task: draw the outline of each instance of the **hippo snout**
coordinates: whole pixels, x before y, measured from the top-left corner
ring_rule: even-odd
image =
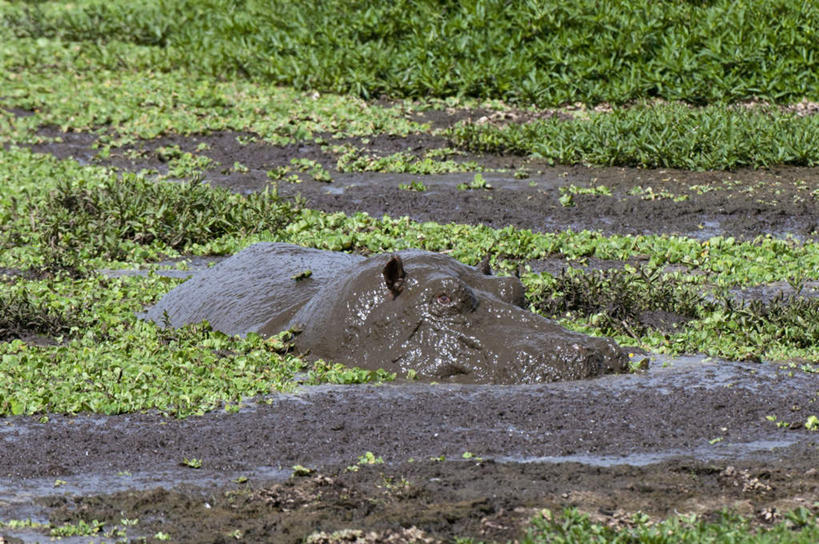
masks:
[[[566,380],[585,379],[609,373],[620,372],[627,370],[628,356],[618,345],[609,339],[589,337],[563,330],[552,330],[548,333],[523,333],[510,331],[506,334],[499,335],[505,340],[505,351],[498,352],[497,363],[489,367],[495,369],[495,376],[485,376],[495,383],[543,383]]]

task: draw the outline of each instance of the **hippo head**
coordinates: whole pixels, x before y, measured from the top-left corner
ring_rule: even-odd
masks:
[[[326,286],[294,316],[290,326],[303,329],[296,341],[297,347],[309,350],[315,356],[366,368],[383,368],[404,376],[412,372],[428,380],[481,383],[535,383],[585,378],[626,369],[628,357],[613,341],[570,332],[550,320],[524,309],[524,289],[518,278],[491,276],[444,255],[408,249],[393,255],[373,257],[356,266],[356,273],[344,276]]]

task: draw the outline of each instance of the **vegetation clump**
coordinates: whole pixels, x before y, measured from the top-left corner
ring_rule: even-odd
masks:
[[[623,542],[673,542],[677,543],[728,542],[740,544],[786,543],[793,544],[807,544],[819,538],[819,527],[815,516],[809,508],[800,507],[788,513],[783,521],[770,526],[753,527],[754,523],[749,519],[727,512],[718,513],[710,519],[695,515],[679,516],[655,523],[646,515],[639,513],[634,514],[631,520],[626,520],[622,527],[593,522],[589,515],[574,509],[568,509],[558,516],[547,510],[533,518],[531,527],[521,542],[525,544],[535,544],[581,542],[612,543]]]
[[[20,288],[0,287],[0,342],[6,342],[16,339],[26,338],[35,335],[51,338],[61,337],[70,333],[73,327],[78,326],[80,321],[78,316],[79,310],[75,307],[70,307],[60,311],[51,306],[45,301],[37,298],[33,293],[26,289],[25,284]]]
[[[529,299],[536,311],[552,317],[579,317],[587,319],[602,332],[609,335],[618,334],[638,339],[644,335],[652,328],[662,328],[673,329],[705,314],[714,306],[703,298],[701,287],[663,278],[660,270],[628,267],[623,269],[594,270],[587,273],[576,269],[563,270],[558,276],[548,278],[528,292]],[[666,319],[657,323],[651,314],[664,311]]]
[[[69,4],[51,2],[28,4],[4,10],[1,22],[18,37],[46,38],[106,45],[119,41],[152,50],[156,65],[186,66],[203,74],[248,78],[303,89],[347,93],[365,97],[460,97],[495,98],[543,107],[571,103],[625,103],[644,96],[703,103],[760,99],[779,102],[814,96],[819,85],[819,74],[814,65],[815,36],[819,33],[819,9],[814,3],[792,0],[769,2],[737,2],[730,0],[699,2],[614,1],[580,0],[575,2],[516,0],[491,0],[457,3],[432,0],[359,2],[339,0],[275,1],[192,0],[123,2],[82,1]],[[101,55],[105,62],[116,67],[123,57]]]
[[[651,168],[681,168],[690,170],[756,168],[782,164],[813,166],[819,163],[819,116],[799,116],[770,109],[727,108],[722,105],[694,108],[678,103],[670,103],[618,108],[609,113],[593,113],[587,119],[567,121],[554,118],[501,126],[464,122],[450,129],[448,135],[454,145],[477,152],[508,153],[537,156],[555,163],[572,164],[582,163],[605,166],[637,166]]]
[[[198,182],[184,182],[171,184],[154,182],[141,175],[125,173],[119,178],[111,176],[95,187],[71,180],[61,180],[31,211],[35,226],[33,234],[48,249],[46,263],[47,269],[82,271],[84,260],[97,257],[115,261],[127,259],[138,246],[157,245],[179,251],[189,250],[193,245],[226,235],[250,236],[264,231],[277,233],[297,214],[294,206],[281,200],[275,193],[265,192],[239,196],[219,188],[212,188]]]
[[[625,342],[637,342],[655,348],[671,347],[682,352],[706,352],[713,355],[741,360],[759,360],[778,351],[809,352],[819,345],[819,299],[801,296],[797,293],[786,296],[781,293],[769,301],[753,300],[745,303],[723,288],[705,288],[693,278],[664,273],[659,269],[644,267],[636,268],[626,265],[623,269],[593,270],[568,269],[555,276],[547,274],[529,277],[527,295],[533,309],[544,315],[573,322],[582,321],[601,334],[622,337]],[[806,366],[811,372],[819,370]]]

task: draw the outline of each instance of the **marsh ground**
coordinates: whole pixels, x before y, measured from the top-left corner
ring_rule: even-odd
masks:
[[[729,507],[764,524],[797,507],[815,508],[819,499],[819,443],[803,424],[805,413],[815,413],[819,381],[815,375],[766,363],[736,363],[693,357],[674,359],[651,356],[648,372],[581,382],[522,387],[458,386],[404,383],[375,386],[323,386],[249,402],[239,413],[216,412],[180,420],[149,414],[106,416],[51,417],[46,425],[29,416],[2,420],[0,519],[49,518],[53,525],[96,519],[113,529],[125,518],[141,520],[130,536],[170,535],[177,542],[300,542],[312,535],[313,542],[437,542],[462,537],[501,542],[521,537],[529,519],[543,508],[555,510],[575,506],[603,522],[622,526],[639,510],[657,519],[688,511],[708,515]],[[210,157],[206,180],[242,192],[261,190],[272,184],[267,172],[303,157],[323,165],[334,181],[277,182],[279,194],[303,197],[307,206],[325,210],[411,217],[420,221],[479,223],[541,230],[598,229],[608,233],[674,233],[701,238],[718,235],[748,238],[767,233],[808,238],[816,234],[818,170],[793,168],[730,172],[694,172],[615,168],[553,167],[519,157],[452,154],[455,161],[473,161],[485,169],[505,168],[525,173],[486,171],[481,175],[494,188],[458,189],[458,184],[474,181],[474,172],[431,175],[337,172],[334,153],[314,143],[280,147],[246,140],[253,135],[225,132],[200,136],[159,138],[97,156],[93,135],[43,130],[62,141],[33,145],[36,151],[134,170],[146,168],[169,172],[161,150],[173,146]],[[375,157],[406,150],[417,156],[448,144],[442,137],[375,137],[362,144]],[[2,529],[6,541],[43,539],[37,532]],[[538,265],[553,271],[572,264],[558,260]],[[579,191],[602,185],[610,188],[609,194]],[[422,180],[425,191],[398,188]],[[290,476],[295,464],[314,472]],[[345,529],[362,531],[332,538],[328,534]],[[202,461],[199,469],[183,464],[185,459]]]
[[[660,519],[679,513],[711,514],[726,507],[766,524],[798,506],[812,508],[819,495],[816,437],[799,425],[778,427],[765,416],[811,410],[817,380],[806,373],[793,374],[765,364],[708,362],[692,357],[660,361],[647,373],[541,386],[465,386],[405,384],[374,386],[321,386],[248,404],[240,413],[214,413],[177,421],[154,415],[52,417],[48,424],[31,417],[10,422],[1,430],[6,446],[0,454],[3,487],[9,491],[0,507],[7,518],[48,515],[53,525],[96,519],[115,527],[123,519],[140,519],[139,531],[150,536],[162,532],[181,542],[221,542],[238,533],[249,542],[300,542],[311,534],[352,528],[379,535],[375,541],[409,542],[420,535],[435,542],[466,536],[493,542],[518,538],[531,517],[544,508],[576,507],[609,524],[627,524],[636,511]],[[315,471],[291,477],[294,464]],[[200,459],[200,469],[183,465],[183,459]]]
[[[424,221],[482,224],[497,228],[509,226],[537,231],[599,230],[607,234],[676,234],[704,239],[719,235],[747,239],[766,234],[809,238],[817,232],[819,169],[790,167],[728,171],[696,171],[615,167],[551,166],[544,161],[513,155],[477,155],[453,149],[442,135],[420,134],[404,137],[381,135],[353,141],[360,154],[372,160],[406,152],[408,161],[423,159],[430,151],[439,150],[438,158],[477,165],[491,189],[459,189],[457,185],[474,181],[472,172],[425,175],[408,173],[338,172],[339,152],[332,152],[331,145],[308,142],[277,147],[258,140],[250,133],[224,132],[189,137],[171,136],[141,142],[114,150],[102,160],[93,147],[96,137],[86,133],[62,133],[53,128],[40,131],[43,137],[58,137],[61,142],[37,144],[33,149],[64,157],[73,157],[132,170],[144,168],[168,174],[167,149],[174,148],[213,160],[203,174],[209,183],[239,192],[255,192],[275,185],[280,195],[304,198],[306,206],[329,212],[365,212],[375,217],[386,215]],[[292,168],[293,160],[307,160],[319,164],[332,178],[332,183],[316,182],[302,172],[298,182],[271,179],[267,173],[277,168]],[[424,121],[440,124],[478,117],[483,111],[422,117]],[[422,190],[412,190],[414,180],[424,185]],[[608,193],[594,192],[595,187],[606,187]],[[570,194],[571,201],[559,199]]]

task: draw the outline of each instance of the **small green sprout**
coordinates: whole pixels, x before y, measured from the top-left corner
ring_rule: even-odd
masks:
[[[367,465],[382,464],[385,462],[381,456],[376,457],[371,451],[367,451],[366,453],[358,458],[358,465]]]
[[[400,190],[413,191],[422,192],[427,190],[427,187],[421,181],[415,180],[408,184],[403,184],[403,183],[398,186]]]
[[[183,458],[182,462],[180,463],[182,466],[186,466],[190,468],[198,469],[202,467],[202,460],[197,458]]]
[[[296,281],[300,281],[311,277],[312,275],[312,270],[307,269],[295,275],[291,276],[291,280],[292,279]]]
[[[314,470],[299,464],[292,466],[293,473],[292,477],[303,477],[308,476],[314,472]]]
[[[468,184],[464,183],[458,184],[457,189],[462,191],[467,190],[478,190],[482,189],[487,190],[492,190],[493,186],[487,183],[486,181],[480,173],[476,173],[473,178],[473,181]]]

